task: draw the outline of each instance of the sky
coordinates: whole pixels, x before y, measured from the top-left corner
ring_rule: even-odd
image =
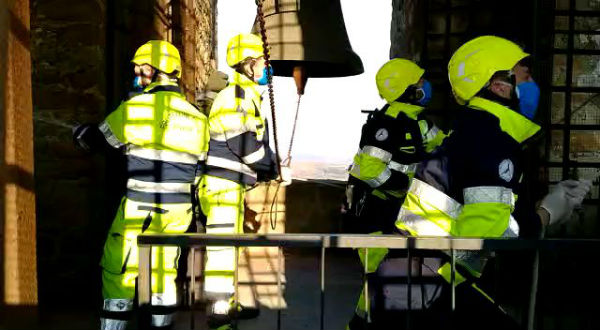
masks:
[[[375,73],[389,58],[391,13],[392,9],[391,0],[366,1],[350,0],[341,0],[342,8],[347,31],[353,49],[362,59],[365,72],[357,76],[340,78],[309,78],[301,104],[292,154],[293,162],[309,161],[327,164],[331,166],[345,166],[351,163],[354,155],[358,149],[361,127],[367,117],[360,110],[379,108],[385,103],[379,96],[375,84]],[[226,46],[229,38],[239,33],[250,32],[256,13],[255,0],[220,0],[218,4],[218,69],[228,74],[232,72],[225,62]],[[279,143],[281,155],[286,155],[291,134],[297,99],[296,89],[292,78],[282,77],[274,77],[274,86]],[[261,112],[270,118],[270,110],[267,92],[265,92]]]

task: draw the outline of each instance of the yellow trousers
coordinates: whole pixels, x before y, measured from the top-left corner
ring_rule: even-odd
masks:
[[[200,187],[199,198],[203,213],[207,216],[206,233],[211,234],[243,234],[244,204],[245,186],[229,180],[206,175]],[[234,294],[235,248],[229,247],[208,246],[207,253],[204,288],[208,297],[219,298]]]
[[[105,299],[133,299],[135,292],[135,280],[138,274],[138,259],[137,236],[142,233],[182,233],[186,231],[192,219],[191,203],[171,204],[158,204],[138,202],[123,198],[116,216],[111,226],[105,245],[101,265],[103,269],[102,276],[102,292]],[[154,295],[160,297],[160,305],[176,305],[176,294],[175,279],[177,275],[177,264],[180,253],[178,247],[153,247],[152,252],[152,291]]]

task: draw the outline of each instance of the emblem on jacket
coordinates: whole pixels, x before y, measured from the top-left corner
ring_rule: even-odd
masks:
[[[514,166],[511,160],[509,159],[505,159],[500,163],[499,168],[499,177],[507,182],[510,182],[513,177],[514,173]]]
[[[384,128],[381,128],[376,131],[375,137],[377,141],[383,141],[387,139],[389,135],[388,130]]]

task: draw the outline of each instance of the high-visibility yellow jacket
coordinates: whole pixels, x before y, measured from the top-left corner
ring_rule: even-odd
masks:
[[[350,169],[349,174],[372,188],[375,195],[383,199],[390,197],[403,197],[418,163],[424,159],[426,155],[438,146],[446,135],[433,124],[420,115],[424,108],[420,106],[399,102],[394,102],[371,114],[363,128],[358,152]]]
[[[277,176],[276,157],[269,147],[267,123],[260,113],[261,97],[256,87],[256,83],[245,76],[236,72],[230,85],[220,92],[214,101],[209,116],[210,145],[208,154],[206,174],[230,180],[242,184],[251,185],[259,181],[272,179]]]
[[[489,237],[515,237],[518,233],[518,226],[511,216],[517,198],[516,193],[522,177],[522,165],[524,143],[538,132],[540,127],[525,117],[500,103],[479,97],[474,97],[468,103],[452,133],[442,144],[433,158],[427,161],[419,168],[408,191],[397,220],[396,225],[399,229],[416,236]],[[480,276],[486,259],[482,254],[475,252],[464,252],[457,255],[459,265],[467,271],[462,275]],[[442,275],[449,278],[449,265],[445,264],[439,271]]]
[[[207,156],[209,139],[207,117],[183,97],[180,89],[176,84],[167,82],[158,82],[150,85],[141,93],[124,102],[99,125],[100,130],[109,144],[116,148],[122,148],[127,157],[127,198],[132,200],[159,204],[170,203],[186,203],[191,201],[191,185],[194,181],[200,164],[204,163]]]

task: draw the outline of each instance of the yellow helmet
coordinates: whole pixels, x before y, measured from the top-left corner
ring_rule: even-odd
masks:
[[[170,74],[177,71],[177,78],[181,78],[181,58],[179,52],[175,46],[167,41],[159,40],[151,40],[146,43],[137,49],[131,62],[140,65],[147,64],[165,73]]]
[[[412,61],[400,58],[395,58],[385,63],[379,70],[376,75],[376,85],[381,96],[389,103],[393,102],[404,93],[409,86],[418,83],[424,72],[424,70]]]
[[[231,68],[247,58],[257,58],[263,56],[263,43],[260,37],[255,34],[247,33],[237,35],[231,38],[228,44],[226,57],[227,63]]]
[[[464,104],[478,93],[489,81],[494,74],[499,71],[506,71],[510,70],[521,60],[529,55],[522,50],[518,45],[506,39],[494,36],[481,36],[470,41],[458,48],[451,58],[448,65],[448,74],[453,93],[458,103]]]

